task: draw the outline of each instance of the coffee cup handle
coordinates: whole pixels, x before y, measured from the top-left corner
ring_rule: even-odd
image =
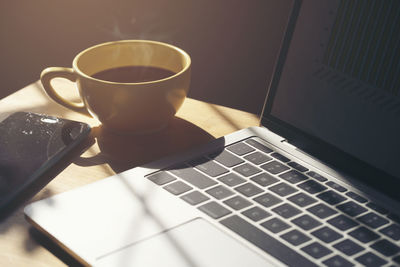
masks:
[[[55,78],[64,78],[69,80],[75,82],[77,76],[72,68],[58,67],[50,67],[43,70],[40,77],[43,87],[49,97],[59,104],[64,106],[70,109],[86,115],[90,115],[89,114],[83,102],[79,103],[75,103],[64,98],[58,94],[51,84],[51,80]]]

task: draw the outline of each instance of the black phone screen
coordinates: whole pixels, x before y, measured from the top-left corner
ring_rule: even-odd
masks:
[[[87,137],[90,131],[89,125],[83,123],[40,114],[25,112],[17,112],[8,117],[0,123],[0,210],[4,207],[15,197],[38,178],[47,170],[72,149]]]

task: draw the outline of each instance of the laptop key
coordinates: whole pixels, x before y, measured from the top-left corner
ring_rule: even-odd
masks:
[[[306,176],[299,172],[294,170],[290,170],[292,171],[289,171],[279,175],[279,177],[280,177],[285,180],[293,184],[298,183],[302,181],[304,181],[308,179]]]
[[[310,233],[322,241],[326,243],[330,243],[343,237],[343,235],[338,233],[332,229],[328,227],[325,226],[321,228]]]
[[[387,263],[387,261],[370,252],[368,252],[354,259],[365,266],[370,267],[374,267],[381,266]]]
[[[310,216],[306,214],[292,220],[291,222],[295,224],[304,230],[310,230],[317,227],[321,225],[321,223]]]
[[[389,213],[390,212],[386,209],[375,203],[371,202],[367,203],[366,206],[370,208],[383,215],[385,215]]]
[[[282,200],[275,196],[270,193],[266,193],[262,195],[255,198],[254,197],[254,201],[258,202],[258,203],[267,208],[275,205],[282,202]]]
[[[367,211],[367,209],[359,205],[353,201],[348,201],[348,202],[338,205],[337,208],[348,215],[354,217],[359,215]]]
[[[277,183],[279,180],[280,179],[276,178],[269,174],[265,172],[262,173],[257,175],[250,178],[250,180],[254,181],[255,182],[264,187],[270,185]]]
[[[192,189],[193,188],[181,181],[178,181],[171,183],[163,187],[166,190],[175,195],[179,195],[188,191]]]
[[[263,169],[267,171],[272,174],[278,174],[283,172],[289,169],[290,168],[286,166],[279,162],[274,160],[260,166]]]
[[[337,213],[337,211],[333,209],[322,203],[320,203],[307,209],[309,212],[318,217],[322,219],[326,218],[332,215]]]
[[[339,215],[327,221],[327,222],[338,229],[342,231],[345,231],[352,228],[353,228],[360,224],[346,216],[342,215]]]
[[[392,239],[396,241],[399,241],[400,239],[400,226],[395,224],[392,224],[380,230],[380,232]]]
[[[227,174],[222,176],[216,179],[227,185],[232,187],[243,183],[246,182],[246,179],[242,178],[244,177],[241,177],[235,173],[229,173]]]
[[[241,165],[240,165],[234,168],[233,170],[237,172],[246,177],[248,177],[260,172],[262,171],[258,168],[248,163],[246,163]]]
[[[215,198],[219,200],[222,199],[226,198],[234,194],[235,193],[226,187],[222,185],[218,185],[218,186],[211,188],[207,190],[206,189],[206,194],[207,193]]]
[[[346,195],[360,203],[365,203],[369,201],[365,198],[351,191],[350,191],[346,193]]]
[[[211,160],[207,160],[204,158],[202,158],[202,159],[190,162],[191,165],[193,166],[197,169],[203,172],[212,177],[215,177],[223,174],[229,172],[229,170],[223,167],[215,162]]]
[[[361,242],[366,243],[370,242],[379,238],[379,235],[378,235],[365,227],[362,226],[358,228],[348,233],[348,234]]]
[[[313,171],[311,171],[307,173],[309,176],[321,182],[324,182],[328,180],[328,179]]]
[[[353,241],[349,239],[347,239],[333,245],[333,247],[345,254],[349,256],[351,256],[360,252],[364,250],[366,248],[364,248]]]
[[[200,172],[195,170],[191,167],[186,168],[170,170],[170,172],[171,172],[182,179],[194,186],[201,189],[204,189],[216,184],[217,184],[217,182],[201,173]]]
[[[277,184],[268,188],[271,191],[283,197],[291,194],[298,191],[297,189],[287,184],[282,182],[282,183]]]
[[[233,153],[238,155],[241,156],[249,153],[254,151],[256,150],[252,147],[248,145],[243,142],[239,142],[239,143],[234,144],[227,147],[226,149]]]
[[[386,219],[376,214],[376,213],[371,212],[357,218],[357,220],[367,225],[372,228],[377,228],[389,223],[389,220]]]
[[[272,209],[274,212],[286,219],[289,218],[290,218],[300,213],[301,213],[301,211],[293,206],[287,203],[285,203]]]
[[[288,200],[301,207],[305,207],[314,203],[318,201],[313,198],[309,196],[302,192],[300,192],[288,198]]]
[[[331,205],[335,205],[340,203],[346,200],[346,198],[331,190],[318,194],[317,197],[329,204]]]
[[[168,173],[164,171],[160,171],[162,172],[158,172],[147,177],[147,178],[153,182],[158,185],[163,185],[172,181],[176,180],[176,178]]]
[[[273,157],[285,163],[289,162],[291,160],[281,154],[276,152],[270,155],[274,156]]]
[[[224,150],[224,151],[217,153],[215,153],[208,156],[216,161],[227,167],[231,167],[235,166],[244,162],[244,160],[236,156],[229,152]]]
[[[218,219],[231,213],[233,213],[231,211],[214,201],[212,201],[198,207],[198,209],[202,211],[211,217],[215,219]]]
[[[330,181],[325,184],[332,188],[340,192],[346,192],[347,190],[346,188],[332,181]]]
[[[309,169],[300,164],[296,162],[289,162],[288,165],[297,170],[301,172],[305,172],[309,170]]]
[[[234,173],[230,173],[218,178],[218,180],[227,185],[231,187],[241,184],[247,181],[243,178]]]
[[[248,197],[250,197],[258,194],[262,192],[264,192],[264,190],[250,183],[246,183],[246,184],[241,185],[235,188],[235,190]]]
[[[297,185],[300,188],[306,191],[311,194],[315,194],[324,191],[327,187],[324,186],[317,182],[313,180],[308,180],[302,183]]]
[[[249,161],[253,163],[254,164],[259,165],[268,161],[272,160],[272,158],[260,152],[257,151],[255,152],[245,156],[244,158]]]
[[[263,209],[262,209],[259,207],[255,206],[242,212],[242,214],[249,218],[250,219],[255,222],[259,221],[268,217],[272,215],[271,214]]]
[[[238,216],[234,215],[225,219],[221,220],[221,224],[222,224],[231,230],[251,243],[267,253],[281,261],[285,264],[291,266],[319,266],[300,254],[273,237],[254,226]]]
[[[252,205],[252,203],[240,196],[235,196],[231,198],[224,201],[223,203],[235,210],[240,210],[247,207]]]
[[[271,219],[266,221],[261,224],[263,227],[274,233],[278,233],[291,227],[288,224],[281,220],[277,218],[273,218]]]
[[[324,246],[318,243],[318,242],[314,242],[302,248],[301,249],[308,254],[314,258],[318,259],[332,253],[332,251]]]
[[[257,141],[253,139],[249,139],[245,141],[248,145],[249,144],[254,147],[265,153],[269,154],[269,153],[273,152],[273,150]]]
[[[197,191],[193,191],[191,192],[186,194],[180,197],[188,203],[192,205],[196,205],[210,199],[210,198],[201,193],[202,192]]]
[[[322,262],[327,266],[330,267],[350,267],[355,265],[344,258],[338,255],[336,255]]]
[[[306,242],[310,240],[310,237],[309,237],[297,230],[292,230],[288,232],[282,235],[281,234],[281,238],[285,240],[295,246],[297,246]]]
[[[387,257],[392,256],[400,252],[400,247],[387,240],[383,239],[382,239],[371,245],[371,249],[372,248],[377,251],[383,255]]]

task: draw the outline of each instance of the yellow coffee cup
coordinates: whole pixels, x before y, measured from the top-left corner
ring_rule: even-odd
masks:
[[[79,53],[73,60],[72,68],[56,67],[46,68],[41,74],[41,81],[48,96],[61,105],[78,112],[89,114],[100,121],[105,128],[118,133],[133,133],[140,134],[154,132],[164,128],[179,109],[188,93],[190,83],[191,61],[190,56],[183,50],[172,45],[160,42],[144,40],[124,40],[100,44],[89,48]],[[55,78],[64,78],[76,82],[82,103],[74,103],[60,96],[53,87],[50,81]],[[110,72],[112,77],[101,76]]]

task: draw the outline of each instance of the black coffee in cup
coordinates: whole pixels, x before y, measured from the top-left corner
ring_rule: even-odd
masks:
[[[94,78],[106,81],[122,83],[136,83],[152,81],[160,80],[171,76],[175,74],[175,73],[169,70],[163,68],[150,66],[121,66],[123,67],[110,68],[91,75]]]

